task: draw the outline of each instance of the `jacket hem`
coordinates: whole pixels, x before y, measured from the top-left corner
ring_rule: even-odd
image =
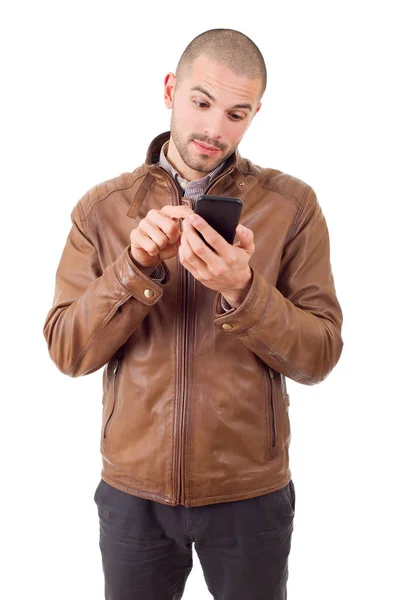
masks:
[[[149,500],[153,500],[161,503],[170,505],[173,504],[171,498],[163,495],[150,492],[143,491],[136,488],[131,488],[127,486],[121,484],[111,479],[102,472],[101,475],[102,479],[111,486],[121,491],[128,493],[128,494],[138,496]]]
[[[287,485],[291,479],[291,473],[289,469],[288,474],[278,483],[261,488],[257,488],[247,492],[240,492],[236,494],[230,494],[217,496],[203,497],[196,499],[187,500],[184,506],[192,507],[227,502],[238,501],[252,498],[277,491]]]
[[[287,475],[277,483],[272,485],[247,491],[231,494],[203,497],[191,499],[187,499],[182,505],[186,507],[193,507],[226,502],[238,501],[248,499],[277,491],[287,485],[292,477],[289,469]],[[178,505],[170,497],[129,487],[118,483],[102,473],[101,476],[104,481],[113,487],[129,494],[158,502],[164,504],[174,506]]]

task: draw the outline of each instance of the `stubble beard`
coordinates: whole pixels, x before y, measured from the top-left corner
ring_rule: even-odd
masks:
[[[187,140],[180,136],[175,126],[174,117],[172,114],[171,125],[171,136],[178,152],[183,162],[191,169],[198,172],[207,174],[214,170],[218,166],[228,157],[226,153],[227,147],[212,140],[201,134],[190,134]],[[220,148],[222,152],[218,159],[212,160],[209,155],[205,154],[196,158],[191,155],[189,148],[193,139],[204,142],[205,143]]]

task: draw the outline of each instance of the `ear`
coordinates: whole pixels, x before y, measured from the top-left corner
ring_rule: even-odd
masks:
[[[166,75],[164,82],[164,102],[167,108],[171,109],[173,104],[173,99],[176,83],[176,76],[171,72]]]

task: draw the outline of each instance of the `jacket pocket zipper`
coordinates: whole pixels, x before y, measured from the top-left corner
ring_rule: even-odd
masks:
[[[115,411],[116,399],[116,382],[117,374],[119,367],[119,360],[113,368],[113,373],[112,396],[112,404],[110,413],[104,426],[103,439],[103,444],[105,444],[108,431],[113,415]]]
[[[269,450],[274,452],[276,448],[277,436],[276,426],[275,403],[275,394],[274,375],[272,369],[267,365],[267,379],[271,381],[269,381],[269,387],[270,393],[268,396],[268,411],[269,423],[270,439]]]

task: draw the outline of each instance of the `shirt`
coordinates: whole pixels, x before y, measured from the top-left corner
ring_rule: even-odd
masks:
[[[166,157],[166,154],[169,142],[166,142],[161,149],[159,162],[158,164],[166,171],[167,171],[176,182],[181,191],[184,203],[192,207],[193,205],[193,201],[198,199],[202,195],[203,195],[210,184],[223,169],[225,165],[225,161],[219,165],[212,171],[202,178],[191,181],[187,181],[182,177],[179,174],[169,162]]]

